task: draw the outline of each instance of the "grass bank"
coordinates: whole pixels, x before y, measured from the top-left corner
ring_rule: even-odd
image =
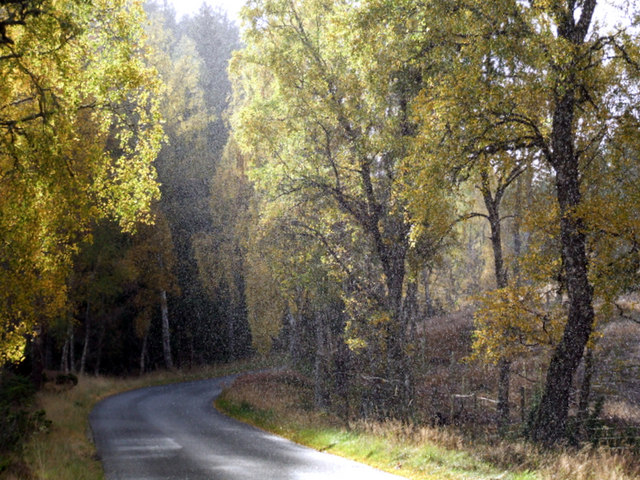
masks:
[[[92,443],[88,421],[89,413],[97,402],[108,396],[136,388],[209,378],[272,366],[276,360],[263,361],[255,360],[217,366],[205,367],[188,371],[156,372],[140,377],[122,378],[81,376],[77,386],[72,388],[47,384],[36,396],[36,408],[44,409],[51,425],[48,431],[36,433],[17,454],[13,466],[0,474],[1,480],[99,480],[104,479],[102,467],[95,454],[95,449]]]
[[[621,452],[591,449],[544,452],[522,441],[494,441],[467,438],[461,433],[452,429],[407,427],[397,423],[382,423],[360,422],[346,427],[340,420],[328,414],[316,411],[312,407],[313,393],[310,384],[297,374],[290,372],[272,372],[242,376],[221,395],[216,404],[219,409],[234,417],[316,449],[353,459],[411,479],[432,480],[630,480],[640,478],[640,467],[632,456]]]

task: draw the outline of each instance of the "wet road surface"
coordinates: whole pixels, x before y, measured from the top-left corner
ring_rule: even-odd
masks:
[[[90,423],[99,456],[103,463],[107,480],[247,480],[251,479],[266,480],[328,479],[333,480],[391,480],[400,478],[336,456],[311,450],[224,416],[213,407],[213,402],[224,386],[232,381],[233,376],[208,380],[140,389],[109,397],[98,404],[90,414]]]

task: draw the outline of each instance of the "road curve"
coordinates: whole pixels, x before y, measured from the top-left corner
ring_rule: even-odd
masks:
[[[232,381],[233,376],[215,379],[139,389],[110,397],[97,404],[90,415],[90,423],[99,456],[103,463],[107,480],[241,480],[276,480],[320,479],[341,480],[391,480],[400,478],[336,456],[315,451],[224,416],[213,408],[213,401],[225,385]]]

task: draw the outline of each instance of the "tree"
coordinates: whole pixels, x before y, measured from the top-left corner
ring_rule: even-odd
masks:
[[[95,334],[98,333],[98,339],[103,338],[102,332],[106,329],[106,323],[119,317],[118,310],[124,302],[126,291],[134,276],[129,265],[123,259],[128,247],[127,238],[113,221],[100,220],[91,226],[91,233],[80,245],[73,262],[74,269],[69,281],[70,289],[70,299],[73,303],[74,325],[82,335],[81,352],[78,368],[80,375],[88,372],[92,357],[95,361],[94,365],[100,364],[98,352],[102,346],[100,341],[95,341]]]
[[[7,247],[2,249],[0,278],[6,288],[0,297],[2,356],[0,363],[21,359],[27,336],[35,336],[37,348],[39,335],[49,319],[63,315],[68,306],[66,282],[70,272],[72,255],[92,219],[98,217],[116,218],[124,230],[132,230],[138,221],[151,221],[149,205],[159,192],[152,163],[163,137],[156,104],[148,95],[160,87],[154,71],[144,66],[143,58],[148,54],[139,25],[143,14],[138,5],[126,0],[86,2],[74,1],[25,0],[5,3],[0,28],[0,70],[3,80],[0,90],[0,236]]]
[[[229,197],[212,185],[222,158],[228,127],[222,119],[230,94],[230,86],[225,70],[232,50],[237,43],[237,29],[222,13],[204,5],[197,15],[176,22],[172,9],[151,4],[147,6],[153,21],[148,31],[159,53],[153,60],[168,87],[162,98],[161,108],[167,120],[165,127],[169,140],[160,153],[157,164],[162,194],[160,207],[165,213],[171,229],[176,255],[176,272],[182,293],[181,298],[169,298],[177,317],[176,334],[178,361],[197,362],[226,359],[245,355],[249,346],[246,328],[246,316],[242,299],[235,295],[238,291],[236,283],[243,283],[242,268],[232,271],[236,278],[232,284],[224,283],[221,289],[212,288],[210,268],[217,262],[219,239],[227,239],[232,232],[221,232],[221,218],[226,218],[227,210],[217,210],[217,199]]]
[[[246,298],[246,287],[248,276],[255,274],[247,271],[246,262],[250,224],[255,219],[250,210],[253,190],[246,176],[243,156],[234,143],[230,141],[212,179],[210,201],[212,227],[210,232],[202,232],[196,235],[193,240],[200,281],[211,299],[215,299],[220,306],[220,312],[226,332],[222,349],[228,359],[243,358],[250,350],[251,345]],[[257,275],[256,282],[266,281],[263,275]],[[278,305],[277,300],[263,300]]]
[[[245,48],[234,55],[231,71],[238,101],[232,121],[236,141],[251,161],[250,178],[265,201],[265,218],[279,216],[288,219],[288,228],[300,235],[312,235],[324,248],[324,261],[331,265],[336,280],[342,284],[345,306],[350,315],[354,344],[365,345],[372,361],[368,367],[376,384],[371,388],[373,409],[381,416],[393,415],[407,418],[412,394],[411,370],[409,366],[407,327],[412,320],[403,305],[409,259],[422,247],[422,253],[431,252],[441,235],[442,223],[424,221],[414,232],[414,242],[410,241],[412,226],[406,219],[399,162],[407,153],[407,140],[414,132],[406,106],[419,85],[419,78],[409,69],[396,65],[392,52],[366,51],[363,58],[349,44],[358,44],[361,31],[352,31],[355,12],[349,2],[267,0],[250,2],[245,10]],[[368,71],[371,62],[378,67]]]
[[[502,203],[508,188],[524,173],[527,167],[526,163],[517,161],[513,162],[503,161],[497,161],[497,168],[490,161],[477,164],[479,181],[477,187],[482,196],[487,214],[472,212],[467,217],[479,216],[485,218],[490,226],[490,236],[494,265],[494,273],[497,290],[506,289],[509,283],[507,270],[505,265],[502,235],[502,224],[504,219],[501,214]],[[509,421],[509,409],[510,371],[511,359],[504,356],[498,359],[499,374],[498,391],[498,406],[499,424],[504,427]]]
[[[136,332],[143,340],[140,361],[140,371],[144,373],[144,358],[146,354],[147,337],[151,321],[156,311],[160,310],[162,341],[162,350],[165,365],[167,369],[173,369],[174,365],[171,350],[171,340],[167,293],[176,295],[180,293],[175,276],[173,272],[175,261],[170,230],[165,216],[160,212],[156,212],[156,222],[152,225],[141,227],[126,255],[126,260],[130,268],[132,275],[131,279],[136,285],[134,301],[137,313],[136,318]]]
[[[604,141],[619,129],[622,111],[635,111],[637,78],[637,40],[631,30],[620,28],[607,35],[594,21],[596,0],[537,2],[519,2],[506,0],[481,4],[474,2],[440,2],[428,5],[411,19],[419,23],[425,55],[425,68],[436,72],[429,89],[424,89],[415,107],[422,119],[424,148],[434,155],[449,155],[471,163],[488,154],[535,153],[551,170],[554,180],[563,287],[567,295],[567,314],[562,335],[551,358],[544,390],[531,433],[532,439],[544,443],[556,443],[565,433],[571,383],[594,326],[593,284],[589,277],[590,260],[586,248],[589,219],[581,213],[585,204],[583,177],[590,160],[600,153]],[[429,19],[442,19],[438,26]]]

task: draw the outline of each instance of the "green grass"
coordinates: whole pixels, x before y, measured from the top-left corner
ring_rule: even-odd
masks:
[[[640,466],[633,456],[600,449],[543,451],[519,440],[493,441],[466,438],[458,432],[443,428],[410,428],[391,422],[384,423],[360,422],[353,425],[348,431],[338,419],[314,410],[309,406],[312,393],[309,385],[295,384],[290,381],[291,374],[266,373],[241,377],[219,397],[216,406],[225,413],[263,429],[286,437],[298,443],[368,464],[386,471],[412,479],[434,480],[628,480],[640,478]]]
[[[227,402],[220,402],[217,406],[230,415],[272,432],[283,435],[300,444],[362,462],[393,473],[411,478],[428,480],[465,479],[490,479],[531,480],[539,478],[535,475],[527,472],[508,473],[500,470],[483,461],[476,458],[465,452],[448,450],[438,446],[426,444],[420,445],[399,442],[391,437],[341,429],[329,426],[319,425],[312,426],[286,422],[277,424],[275,419],[282,420],[281,414],[276,415],[273,411],[262,411],[246,405],[234,405]]]
[[[368,432],[358,427],[348,430],[339,426],[337,421],[322,413],[307,411],[297,411],[282,403],[282,399],[295,398],[294,387],[281,385],[274,387],[260,379],[253,392],[251,386],[246,383],[236,384],[222,394],[216,402],[217,408],[233,417],[263,429],[286,437],[297,443],[365,463],[389,472],[414,479],[431,480],[458,480],[477,479],[532,480],[540,478],[531,472],[506,472],[466,452],[447,449],[433,444],[403,441],[395,425]],[[269,398],[273,399],[273,408],[261,408],[255,404]],[[301,404],[307,403],[302,399]]]

